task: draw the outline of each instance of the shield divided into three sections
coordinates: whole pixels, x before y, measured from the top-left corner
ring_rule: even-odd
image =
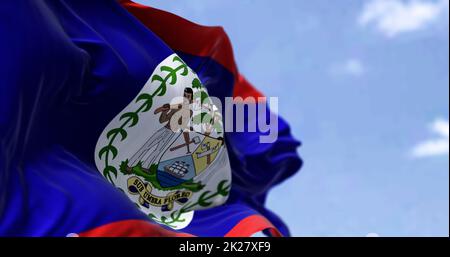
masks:
[[[176,136],[176,138],[166,150],[161,157],[157,169],[157,178],[161,186],[165,188],[177,186],[187,181],[191,180],[206,170],[211,163],[215,160],[220,149],[223,145],[223,140],[211,137],[207,135],[195,132],[183,132]]]

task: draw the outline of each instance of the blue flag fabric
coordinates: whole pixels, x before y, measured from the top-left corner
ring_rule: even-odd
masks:
[[[96,168],[93,156],[97,141],[104,128],[139,92],[157,66],[170,55],[176,53],[195,71],[212,96],[222,98],[233,95],[238,80],[237,75],[216,61],[211,56],[197,55],[176,49],[161,35],[154,32],[129,10],[131,2],[99,1],[5,1],[0,7],[0,50],[3,57],[0,61],[0,236],[65,236],[71,233],[89,236],[104,236],[113,230],[97,230],[113,224],[131,228],[121,235],[178,235],[168,228],[164,229],[157,226],[122,193],[110,184]],[[270,188],[295,173],[302,164],[296,152],[299,143],[291,135],[287,123],[279,117],[280,132],[277,142],[270,144],[257,144],[260,132],[247,133],[227,133],[225,138],[233,174],[233,182],[229,199],[225,205],[195,212],[192,222],[180,232],[201,236],[249,235],[257,231],[269,228],[264,222],[272,223],[283,235],[289,235],[286,225],[274,214],[264,207],[265,198]],[[151,231],[155,233],[139,233],[134,230]]]

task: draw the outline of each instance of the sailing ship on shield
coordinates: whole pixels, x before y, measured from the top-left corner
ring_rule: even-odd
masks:
[[[162,155],[157,168],[157,178],[162,187],[171,187],[176,186],[192,179],[202,173],[214,160],[219,152],[220,148],[223,144],[223,139],[218,139],[202,134],[191,131],[189,137],[193,139],[186,143],[184,139],[185,135],[184,133],[183,136],[179,135],[176,140],[172,143]],[[188,146],[194,150],[191,152]]]

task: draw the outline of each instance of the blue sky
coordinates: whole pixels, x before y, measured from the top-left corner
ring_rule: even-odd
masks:
[[[279,97],[279,112],[291,123],[293,134],[304,143],[299,152],[306,164],[299,173],[271,192],[267,204],[286,221],[294,236],[365,236],[371,232],[383,236],[449,236],[449,230],[449,48],[448,0],[342,0],[338,1],[276,0],[192,0],[164,1],[140,0],[139,2],[172,12],[200,24],[223,26],[232,40],[239,69],[250,81],[267,95]]]

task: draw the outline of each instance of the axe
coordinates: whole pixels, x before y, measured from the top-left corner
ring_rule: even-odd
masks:
[[[195,137],[190,141],[188,143],[184,143],[174,147],[170,148],[170,151],[174,151],[180,148],[184,147],[193,143],[198,144],[200,143],[200,138],[197,136]]]

